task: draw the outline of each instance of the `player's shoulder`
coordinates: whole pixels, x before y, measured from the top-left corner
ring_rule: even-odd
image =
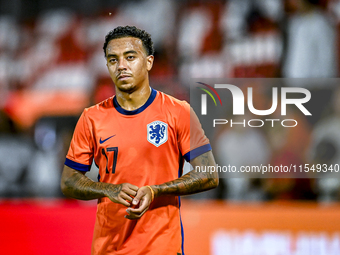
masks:
[[[86,114],[88,116],[99,114],[105,112],[105,111],[114,107],[113,104],[113,100],[114,96],[112,96],[96,104],[91,106],[84,109],[84,114]]]
[[[184,108],[188,108],[190,107],[189,103],[185,100],[181,100],[165,93],[160,91],[158,91],[160,99],[161,99],[162,103],[163,104],[167,106],[167,107],[180,109]]]

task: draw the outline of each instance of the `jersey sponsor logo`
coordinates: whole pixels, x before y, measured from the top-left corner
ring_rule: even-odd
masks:
[[[102,144],[111,138],[115,136],[116,135],[113,135],[103,140],[100,138],[99,143]]]
[[[147,139],[148,141],[157,147],[158,147],[163,144],[168,140],[168,125],[165,123],[161,121],[155,121],[147,125],[147,132],[148,130]]]

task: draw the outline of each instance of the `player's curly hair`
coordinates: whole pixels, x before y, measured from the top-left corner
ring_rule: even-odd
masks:
[[[151,35],[144,30],[138,28],[134,26],[127,26],[121,27],[123,26],[119,26],[114,29],[108,32],[106,36],[105,35],[105,40],[103,48],[105,57],[106,57],[106,51],[108,43],[113,39],[116,39],[126,37],[132,37],[139,38],[142,42],[145,49],[148,55],[153,55],[154,53],[153,43],[151,37]]]

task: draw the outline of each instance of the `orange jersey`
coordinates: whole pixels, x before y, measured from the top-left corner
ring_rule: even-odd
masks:
[[[77,124],[66,159],[64,164],[79,171],[89,171],[93,160],[99,168],[99,181],[113,184],[130,183],[139,187],[160,184],[179,178],[182,174],[184,158],[188,161],[210,150],[210,145],[198,120],[187,102],[178,100],[161,92],[152,89],[152,93],[146,103],[138,109],[133,111],[127,111],[120,107],[114,96],[92,107],[85,109]],[[99,199],[92,248],[92,254],[112,254],[116,255],[129,254],[148,254],[152,255],[166,254],[183,255],[183,231],[180,216],[180,201],[178,196],[165,196],[157,198],[152,202],[148,211],[138,220],[129,220],[125,218],[127,208],[121,204],[113,203],[107,197]]]

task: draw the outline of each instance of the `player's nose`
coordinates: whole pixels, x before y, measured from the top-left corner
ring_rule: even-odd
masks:
[[[118,71],[126,70],[127,68],[127,61],[124,59],[120,59],[118,62]]]

